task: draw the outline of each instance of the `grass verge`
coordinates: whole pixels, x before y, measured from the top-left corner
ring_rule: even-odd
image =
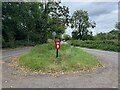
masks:
[[[97,66],[101,65],[99,61],[94,57],[80,49],[73,47],[69,46],[71,45],[66,45],[62,44],[60,49],[59,52],[59,56],[60,57],[56,58],[56,54],[55,45],[51,43],[48,44],[38,45],[33,48],[30,52],[26,54],[21,56],[18,61],[19,65],[25,67],[23,68],[27,68],[33,71],[39,71],[47,73],[65,72],[81,71],[85,71],[92,70],[92,69],[97,67]]]

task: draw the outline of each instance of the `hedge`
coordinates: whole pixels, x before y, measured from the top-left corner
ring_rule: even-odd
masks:
[[[78,40],[72,40],[68,42],[70,44],[74,46],[86,47],[89,48],[98,49],[111,51],[120,52],[120,44],[118,40],[88,40],[84,41]]]

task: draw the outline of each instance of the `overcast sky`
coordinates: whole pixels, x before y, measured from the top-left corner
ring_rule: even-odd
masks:
[[[88,11],[88,12],[90,19],[91,20],[96,22],[96,28],[95,28],[91,30],[93,32],[93,36],[94,35],[100,32],[108,32],[115,28],[115,25],[118,20],[118,3],[116,2],[62,2],[61,4],[69,7],[70,11],[70,15],[72,15],[75,10],[77,10],[81,9],[87,11]],[[68,28],[66,31],[67,34],[71,34],[72,30],[71,28]]]

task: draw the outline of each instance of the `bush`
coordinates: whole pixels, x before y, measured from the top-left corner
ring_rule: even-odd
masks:
[[[90,40],[83,41],[79,40],[72,40],[68,42],[70,44],[74,46],[78,46],[90,48],[99,49],[106,50],[119,52],[120,50],[119,46],[120,46],[118,41],[116,40],[94,40],[96,41]]]
[[[33,46],[37,44],[39,44],[39,42],[31,42],[28,44],[27,40],[21,40],[17,41],[5,42],[3,39],[2,44],[2,48],[13,48],[27,46]]]

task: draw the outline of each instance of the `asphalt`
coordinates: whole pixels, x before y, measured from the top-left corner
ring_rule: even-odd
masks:
[[[73,74],[67,75],[62,75],[58,77],[50,76],[50,75],[32,74],[24,74],[20,72],[9,66],[10,61],[10,57],[17,56],[18,56],[27,52],[30,51],[31,48],[20,48],[22,49],[17,49],[13,50],[3,51],[3,55],[2,53],[3,58],[2,59],[4,63],[2,65],[2,88],[118,88],[118,53],[116,52],[105,51],[92,49],[82,48],[80,48],[87,52],[91,54],[92,55],[96,56],[105,66],[105,67],[101,69],[91,73],[83,74],[80,73],[72,75]]]

